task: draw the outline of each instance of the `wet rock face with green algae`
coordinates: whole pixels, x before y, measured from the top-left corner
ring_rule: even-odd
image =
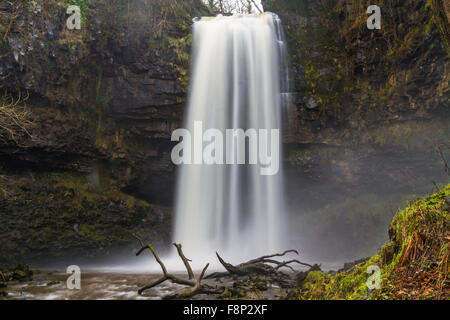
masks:
[[[293,99],[289,127],[285,140],[288,203],[298,223],[292,223],[306,251],[313,255],[320,253],[320,259],[355,259],[372,252],[387,239],[386,229],[397,207],[405,205],[408,198],[429,193],[435,181],[439,187],[448,181],[437,147],[447,142],[450,135],[450,102],[448,57],[437,18],[435,1],[403,1],[401,5],[394,1],[385,1],[381,4],[382,30],[367,30],[367,4],[363,1],[277,1],[265,0],[265,8],[278,14],[282,19],[287,36],[291,62]],[[342,251],[350,254],[345,258],[339,256]]]
[[[157,246],[166,245],[170,242],[170,210],[162,206],[152,205],[120,191],[113,180],[99,182],[96,177],[72,173],[31,173],[14,176],[14,180],[3,182],[8,185],[8,196],[1,199],[0,206],[0,230],[2,246],[2,253],[0,257],[0,265],[8,266],[19,261],[27,261],[43,266],[50,261],[68,261],[87,262],[91,259],[100,256],[105,257],[119,253],[127,253],[132,260],[134,250],[138,245],[132,236],[133,233],[140,234]]]
[[[411,120],[430,119],[437,112],[446,110],[448,106],[449,86],[448,58],[444,44],[446,37],[440,31],[436,4],[443,1],[406,1],[399,5],[394,1],[386,1],[381,5],[382,19],[382,30],[369,30],[366,25],[366,21],[369,16],[366,12],[368,6],[362,1],[342,1],[338,0],[324,1],[277,1],[265,0],[265,8],[280,15],[284,23],[288,39],[293,77],[291,88],[295,94],[296,114],[299,123],[293,128],[298,131],[288,138],[293,142],[325,143],[334,140],[343,140],[351,134],[355,141],[359,139],[354,133],[379,125]]]
[[[117,247],[137,246],[130,232],[140,232],[155,244],[168,242],[170,227],[170,209],[152,205],[147,202],[168,204],[172,202],[175,170],[170,160],[170,132],[181,124],[185,98],[189,65],[190,29],[192,18],[201,15],[204,9],[198,0],[180,1],[127,1],[28,0],[21,3],[6,3],[0,6],[1,15],[0,34],[6,39],[0,43],[0,72],[1,86],[14,96],[28,96],[26,103],[31,110],[34,124],[30,131],[32,137],[24,136],[17,141],[8,141],[0,145],[2,196],[0,204],[1,233],[0,262],[10,264],[16,261],[35,261],[63,257],[92,257],[110,252]],[[79,5],[82,11],[82,30],[67,30],[65,24],[68,16],[65,11],[70,4]]]
[[[193,16],[202,15],[198,0],[178,2],[174,1],[129,1],[129,6],[122,1],[25,1],[23,7],[9,6],[2,7],[5,22],[18,13],[1,47],[1,71],[2,81],[11,92],[26,91],[31,95],[28,103],[33,110],[37,125],[34,134],[38,138],[25,142],[27,149],[8,145],[0,149],[0,154],[12,162],[23,160],[27,163],[41,165],[42,160],[51,167],[63,167],[86,172],[92,171],[93,164],[100,160],[117,179],[120,186],[153,201],[169,203],[172,198],[174,167],[170,164],[171,131],[181,125],[187,82],[186,78],[189,66],[190,27]],[[68,16],[65,12],[69,4],[79,4],[82,10],[82,30],[67,30],[65,24]]]
[[[370,299],[374,300],[411,299],[437,299],[448,300],[450,293],[450,288],[448,279],[450,253],[449,248],[450,224],[449,214],[450,206],[450,185],[427,197],[411,202],[409,206],[396,214],[389,228],[390,241],[382,247],[376,255],[350,266],[344,270],[331,274],[316,270],[301,276],[296,293],[297,298],[310,300],[323,299]],[[373,265],[380,267],[380,288],[372,290],[368,289],[367,281],[369,276],[367,272],[368,268]]]
[[[292,75],[291,87],[293,101],[289,132],[285,139],[289,150],[300,153],[314,144],[315,149],[309,151],[310,159],[326,161],[330,156],[326,149],[344,150],[349,149],[357,153],[363,148],[369,148],[370,154],[385,154],[392,151],[401,153],[411,148],[425,150],[448,138],[450,89],[448,65],[449,58],[446,53],[444,42],[445,37],[440,31],[436,4],[443,1],[406,1],[399,5],[394,1],[386,1],[380,4],[382,12],[382,30],[369,30],[365,24],[368,17],[365,1],[343,1],[339,0],[323,1],[280,1],[264,0],[265,8],[279,14],[284,24],[288,40]]]

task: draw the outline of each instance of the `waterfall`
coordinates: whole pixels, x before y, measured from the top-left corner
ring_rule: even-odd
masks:
[[[193,26],[193,65],[185,127],[190,133],[196,130],[195,123],[201,121],[205,130],[213,128],[223,131],[229,129],[268,129],[281,129],[283,114],[283,95],[288,91],[286,51],[280,20],[275,14],[267,13],[258,15],[237,15],[198,19]],[[230,262],[241,262],[245,259],[273,252],[282,249],[284,223],[282,163],[280,158],[280,171],[275,175],[260,175],[261,164],[193,164],[180,166],[178,176],[175,212],[174,241],[182,244],[187,256],[192,260],[209,258],[217,251]],[[248,140],[245,151],[249,151]]]

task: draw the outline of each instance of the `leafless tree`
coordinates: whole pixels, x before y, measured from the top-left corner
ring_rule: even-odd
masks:
[[[226,14],[231,14],[235,13],[240,14],[246,14],[253,13],[257,12],[262,13],[263,11],[262,7],[254,0],[205,0],[206,3],[211,10],[219,13]]]

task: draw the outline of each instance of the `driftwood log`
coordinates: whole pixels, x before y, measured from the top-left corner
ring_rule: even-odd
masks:
[[[141,239],[135,235],[133,235],[139,242],[142,248],[135,254],[138,256],[147,249],[149,249],[161,268],[164,275],[161,278],[146,286],[138,290],[138,294],[142,295],[144,291],[148,290],[166,281],[181,285],[184,285],[192,288],[191,290],[187,290],[180,293],[177,293],[165,296],[163,299],[187,299],[199,294],[219,294],[224,291],[204,286],[201,283],[209,266],[209,263],[204,267],[199,277],[194,281],[195,277],[189,262],[190,260],[186,258],[182,250],[182,245],[174,243],[178,253],[186,268],[188,276],[188,279],[178,277],[168,272],[167,269],[162,261],[156,253],[152,245],[145,245]]]
[[[252,275],[263,276],[272,281],[277,282],[284,287],[288,275],[279,271],[282,268],[288,268],[292,271],[295,271],[291,265],[296,264],[313,268],[313,266],[295,259],[284,261],[278,261],[273,258],[284,257],[291,253],[299,254],[297,250],[288,250],[284,252],[260,257],[235,266],[226,262],[217,252],[216,254],[219,261],[227,272],[219,272],[213,273],[205,277],[205,274],[209,266],[209,263],[204,267],[199,277],[196,278],[190,265],[191,261],[184,255],[181,244],[173,244],[177,250],[179,257],[183,262],[187,272],[187,278],[183,278],[172,274],[168,272],[166,267],[155,251],[152,245],[145,245],[139,237],[133,234],[133,237],[137,239],[141,247],[136,255],[138,256],[147,249],[149,250],[161,268],[162,272],[162,277],[150,284],[145,286],[137,291],[141,295],[146,291],[167,281],[177,284],[186,286],[190,288],[181,292],[177,292],[163,297],[163,299],[188,299],[200,294],[222,294],[227,289],[224,287],[210,286],[202,283],[202,279],[216,279],[231,276],[248,276],[253,279]]]
[[[213,278],[218,278],[233,275],[243,276],[253,274],[272,275],[277,274],[279,270],[283,267],[289,268],[291,271],[295,272],[291,265],[292,264],[297,264],[305,266],[312,268],[312,265],[302,262],[296,259],[285,261],[277,261],[272,258],[279,257],[283,257],[290,253],[299,254],[297,250],[287,250],[286,252],[263,256],[246,262],[235,266],[229,263],[225,262],[223,258],[216,252],[217,257],[219,261],[222,265],[228,272],[214,273],[209,275],[204,279]]]

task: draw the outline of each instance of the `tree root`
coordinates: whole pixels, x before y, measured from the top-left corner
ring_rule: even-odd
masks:
[[[166,281],[169,281],[173,283],[187,286],[192,288],[191,290],[187,290],[183,292],[164,296],[163,299],[187,299],[199,294],[219,294],[223,292],[223,290],[210,289],[202,285],[201,283],[209,266],[209,263],[204,267],[200,276],[194,281],[195,276],[189,263],[190,260],[186,258],[182,250],[181,244],[174,243],[174,245],[177,249],[178,253],[186,268],[189,279],[180,278],[172,274],[168,273],[167,269],[164,264],[156,253],[152,245],[145,245],[140,238],[133,234],[133,237],[137,239],[141,245],[141,249],[137,252],[136,256],[138,256],[148,248],[162,269],[163,275],[161,278],[146,286],[138,290],[138,294],[142,295],[144,291],[148,290]]]
[[[196,278],[190,265],[190,260],[184,255],[181,244],[173,244],[177,250],[179,256],[186,268],[188,279],[176,276],[168,272],[166,267],[155,251],[152,245],[144,245],[143,241],[137,236],[133,234],[133,237],[139,241],[141,247],[136,255],[138,256],[148,248],[157,262],[160,266],[163,274],[162,277],[138,290],[139,295],[142,295],[145,291],[153,288],[167,281],[177,284],[189,287],[189,289],[164,296],[162,300],[185,299],[189,299],[199,294],[223,294],[227,288],[225,287],[210,286],[202,284],[202,279],[216,279],[232,275],[241,276],[247,276],[251,279],[256,279],[261,276],[266,277],[269,281],[278,283],[281,287],[290,288],[291,284],[291,280],[288,274],[278,271],[282,268],[288,268],[292,271],[295,272],[291,265],[296,264],[309,267],[311,271],[313,266],[295,259],[284,261],[279,261],[272,259],[276,257],[283,257],[290,253],[294,253],[298,255],[298,251],[294,250],[288,250],[284,252],[260,257],[235,266],[226,262],[217,252],[216,254],[219,261],[227,272],[213,273],[205,277],[209,262],[203,269],[199,277]]]
[[[217,252],[216,254],[219,261],[224,267],[228,272],[214,273],[208,276],[204,279],[214,278],[218,278],[233,275],[243,276],[253,274],[257,274],[270,275],[277,274],[279,269],[283,267],[288,268],[292,271],[296,271],[292,268],[291,264],[295,264],[294,263],[312,268],[313,266],[295,259],[281,262],[271,258],[279,257],[283,257],[290,253],[294,253],[298,255],[298,251],[294,250],[287,250],[286,252],[263,256],[246,262],[238,265],[234,266],[229,263],[225,262],[221,256]]]

